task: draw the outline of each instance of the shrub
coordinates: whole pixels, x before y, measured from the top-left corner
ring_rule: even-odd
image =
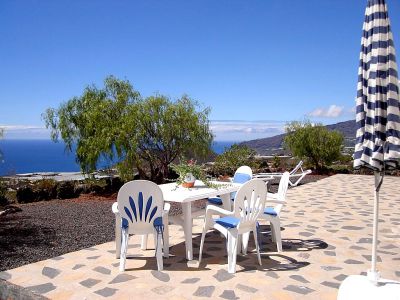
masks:
[[[66,199],[73,198],[76,196],[75,191],[74,183],[70,181],[62,181],[64,182],[60,182],[57,186],[57,198],[60,199]]]
[[[34,188],[37,195],[37,200],[48,200],[55,199],[57,196],[57,183],[55,180],[51,179],[43,179],[36,182],[35,183]]]
[[[298,122],[295,121],[287,124],[286,129],[287,134],[284,139],[284,144],[289,148],[293,155],[308,162],[313,165],[318,172],[325,169],[333,162],[339,159],[341,155],[341,151],[343,147],[343,135],[337,131],[329,131],[326,127],[321,124],[314,125],[310,121]]]
[[[7,188],[5,184],[1,181],[0,182],[0,206],[4,206],[8,204],[7,193]]]
[[[237,168],[241,166],[246,165],[250,167],[255,167],[255,162],[254,157],[256,153],[255,151],[247,146],[234,144],[229,148],[225,150],[222,154],[217,157],[213,166],[213,173],[217,175],[233,175]]]
[[[28,203],[36,201],[37,197],[36,193],[30,185],[25,185],[27,186],[23,186],[17,189],[16,196],[18,204],[19,203]]]
[[[277,169],[281,166],[282,162],[280,157],[275,155],[272,159],[272,167],[276,169]]]
[[[107,191],[112,193],[115,192],[119,191],[119,190],[122,186],[125,183],[118,177],[111,177],[106,179]]]

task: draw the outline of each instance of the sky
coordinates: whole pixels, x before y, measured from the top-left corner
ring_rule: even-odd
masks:
[[[355,118],[354,112],[359,52],[366,0],[184,0],[180,1],[86,0],[1,0],[0,5],[0,126],[6,129],[5,138],[50,138],[40,114],[50,107],[57,108],[61,103],[81,94],[86,86],[92,84],[101,87],[106,76],[110,75],[129,80],[143,97],[160,93],[175,99],[185,94],[211,108],[210,121],[216,140],[247,140],[282,134],[285,122],[307,118],[315,122],[330,124]],[[387,0],[395,45],[400,45],[400,0]]]

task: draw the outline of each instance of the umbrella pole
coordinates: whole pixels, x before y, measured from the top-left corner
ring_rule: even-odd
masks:
[[[380,277],[380,273],[378,271],[376,266],[377,256],[378,231],[379,207],[379,192],[383,179],[383,174],[379,174],[381,173],[376,171],[374,173],[375,178],[374,201],[373,231],[372,250],[371,264],[371,268],[368,272],[368,278],[376,284],[377,284]]]

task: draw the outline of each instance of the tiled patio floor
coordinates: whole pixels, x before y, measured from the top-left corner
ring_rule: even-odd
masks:
[[[218,234],[210,233],[206,239],[204,261],[199,269],[195,261],[188,263],[184,258],[183,230],[176,226],[170,226],[171,257],[164,260],[164,272],[157,272],[153,250],[141,251],[137,237],[131,239],[126,273],[118,272],[118,261],[115,257],[114,244],[108,243],[28,265],[0,273],[0,278],[25,289],[51,299],[133,299],[146,298],[185,299],[205,297],[229,299],[312,299],[336,299],[338,285],[347,275],[365,273],[370,264],[372,222],[373,176],[337,175],[313,183],[309,183],[289,190],[287,196],[288,203],[282,214],[284,253],[275,253],[275,246],[269,238],[264,238],[262,253],[263,266],[257,265],[254,251],[245,256],[238,257],[237,273],[233,275],[226,273],[227,261],[224,241]],[[384,278],[400,280],[400,177],[385,177],[381,192],[380,220],[379,269]],[[194,239],[195,258],[198,252],[202,220],[195,220]],[[5,289],[4,281],[0,285],[0,289]]]

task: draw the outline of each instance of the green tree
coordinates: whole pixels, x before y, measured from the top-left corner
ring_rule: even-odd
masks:
[[[214,163],[213,168],[214,173],[225,175],[233,175],[237,168],[241,166],[246,165],[250,167],[254,167],[255,162],[254,158],[256,151],[252,149],[245,145],[234,144],[230,148],[226,149],[223,153],[216,158]]]
[[[292,121],[286,125],[286,132],[287,134],[284,139],[284,144],[292,153],[295,156],[306,161],[314,166],[317,171],[321,171],[322,169],[341,157],[341,151],[343,147],[343,143],[344,139],[342,134],[337,131],[329,131],[326,127],[319,123],[314,125],[308,120],[302,121],[304,122]]]
[[[126,145],[120,142],[122,136],[126,133],[126,138],[129,138],[130,134],[124,123],[126,115],[132,114],[132,106],[139,101],[140,94],[135,91],[129,81],[123,81],[111,76],[105,79],[103,89],[99,89],[94,86],[89,86],[84,89],[82,96],[78,97],[74,97],[65,103],[61,104],[58,109],[51,108],[47,109],[43,116],[47,128],[51,128],[51,138],[56,142],[60,137],[64,141],[68,150],[72,151],[74,145],[76,145],[76,158],[83,172],[88,173],[94,171],[97,163],[102,156],[113,159],[115,152],[120,156],[124,152]]]
[[[52,130],[52,139],[56,141],[61,136],[70,151],[76,143],[76,156],[83,172],[87,173],[95,170],[100,157],[105,157],[111,160],[116,158],[120,161],[117,166],[124,180],[131,179],[136,169],[141,178],[161,182],[168,177],[169,164],[178,157],[189,153],[201,156],[206,155],[210,150],[213,136],[210,131],[208,117],[210,109],[199,110],[199,104],[185,95],[176,101],[171,101],[168,97],[157,95],[143,99],[130,83],[111,76],[106,78],[104,83],[105,87],[101,89],[92,86],[85,89],[82,96],[73,98],[56,109],[48,109],[44,115],[46,126]]]
[[[210,151],[213,136],[209,128],[209,108],[197,111],[199,104],[185,95],[173,103],[167,96],[157,95],[145,99],[138,104],[137,117],[135,126],[137,131],[137,147],[135,155],[137,161],[136,165],[140,173],[143,173],[142,165],[145,163],[145,168],[150,170],[150,179],[156,181],[168,177],[169,171],[169,165],[177,158],[181,156],[186,156],[205,157]]]

